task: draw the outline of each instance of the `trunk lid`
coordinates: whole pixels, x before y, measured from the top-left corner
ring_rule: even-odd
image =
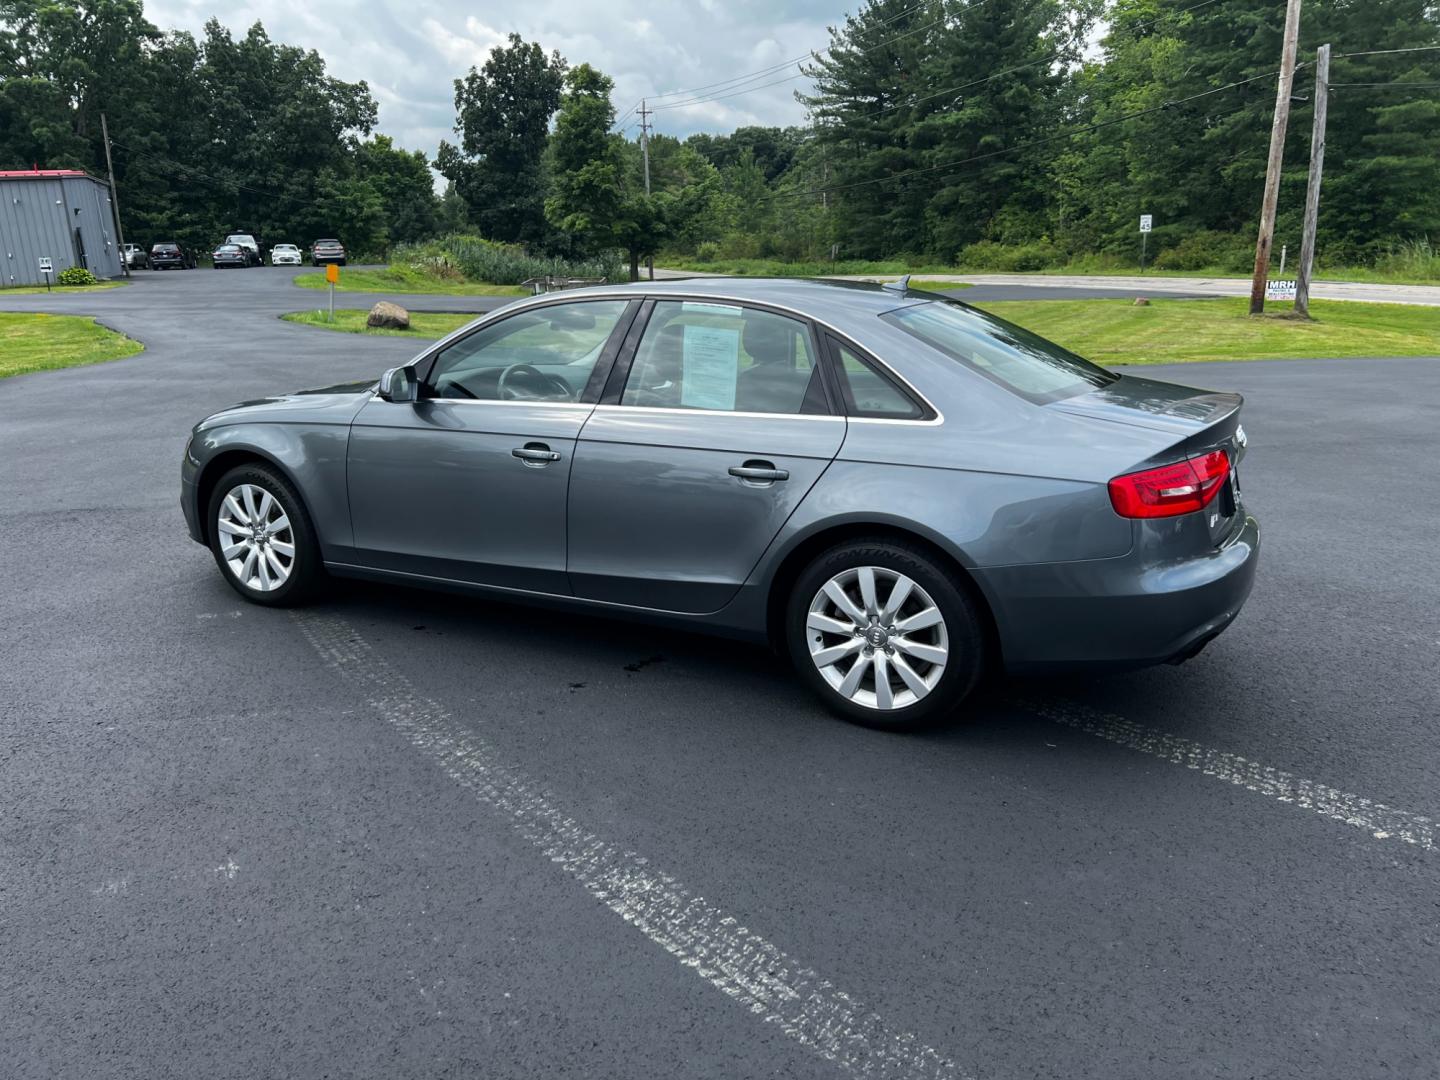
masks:
[[[1221,449],[1227,453],[1231,471],[1220,491],[1198,515],[1203,515],[1206,533],[1212,546],[1222,543],[1243,523],[1239,468],[1248,442],[1239,418],[1244,400],[1240,394],[1210,391],[1125,374],[1115,382],[1086,393],[1050,404],[1047,408],[1077,417],[1156,432],[1164,446],[1148,457],[1119,470],[1117,474],[1135,472]]]

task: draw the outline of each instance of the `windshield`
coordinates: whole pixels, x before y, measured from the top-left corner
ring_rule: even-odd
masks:
[[[217,250],[220,252],[231,252],[238,251],[239,249],[238,245],[232,244],[226,244],[220,246]]]
[[[951,301],[939,300],[888,312],[880,317],[989,379],[1030,400],[1043,403],[1069,397],[1114,381],[1120,377],[1025,329],[977,309]]]

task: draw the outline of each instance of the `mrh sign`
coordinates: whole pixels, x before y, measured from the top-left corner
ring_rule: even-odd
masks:
[[[1266,301],[1294,301],[1296,297],[1297,284],[1295,279],[1274,279],[1267,281],[1265,297]]]

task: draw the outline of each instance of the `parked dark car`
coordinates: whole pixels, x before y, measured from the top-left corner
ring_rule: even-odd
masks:
[[[342,244],[337,239],[321,239],[314,242],[311,249],[312,265],[319,266],[332,263],[342,266],[346,265],[346,252]]]
[[[473,322],[379,379],[244,403],[200,421],[185,448],[180,499],[192,538],[209,546],[224,577],[242,597],[267,606],[300,603],[327,575],[407,582],[769,641],[790,655],[803,680],[838,714],[890,729],[944,717],[966,699],[985,672],[1094,671],[1189,659],[1230,624],[1249,595],[1258,563],[1260,527],[1243,506],[1237,470],[1246,450],[1239,397],[1108,371],[995,316],[930,292],[857,283],[714,278],[591,288],[521,300]]]
[[[171,269],[196,269],[197,261],[193,252],[173,242],[161,242],[152,245],[149,256],[150,264],[154,270]]]
[[[237,233],[226,236],[224,243],[237,245],[245,251],[250,261],[250,265],[257,266],[264,266],[263,249],[260,240],[254,235],[247,233]]]
[[[217,247],[212,254],[212,264],[214,269],[220,269],[226,267],[234,267],[247,268],[253,265],[251,254],[244,248],[237,244],[225,243]]]

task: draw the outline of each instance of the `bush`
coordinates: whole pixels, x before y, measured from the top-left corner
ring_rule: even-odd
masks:
[[[1215,269],[1238,272],[1253,268],[1254,241],[1232,234],[1211,230],[1200,230],[1188,234],[1176,243],[1164,249],[1155,257],[1153,265],[1156,269],[1189,271]]]
[[[1375,259],[1375,268],[1382,273],[1421,279],[1440,279],[1440,252],[1427,237],[1413,240],[1394,242]]]
[[[75,265],[62,270],[57,276],[55,281],[62,286],[89,286],[98,284],[96,277],[87,269]]]
[[[518,245],[498,244],[473,235],[452,234],[418,244],[399,244],[391,252],[391,265],[443,280],[464,280],[501,285],[518,285],[528,279],[547,276],[590,279],[604,278],[610,282],[628,281],[628,271],[616,252],[587,259],[531,255]]]
[[[1040,241],[1019,245],[1005,245],[989,240],[984,240],[967,246],[960,251],[956,261],[964,268],[1011,272],[1029,272],[1058,267],[1066,263],[1065,255],[1050,241]]]
[[[721,257],[721,248],[719,243],[714,241],[704,241],[697,246],[694,257],[697,262],[713,262]]]

